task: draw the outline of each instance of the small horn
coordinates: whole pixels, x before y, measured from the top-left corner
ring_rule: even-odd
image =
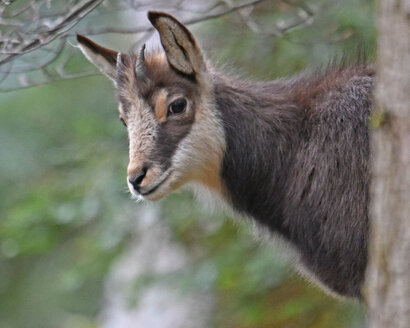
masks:
[[[136,74],[138,78],[142,78],[145,74],[146,73],[145,58],[145,47],[146,49],[145,43],[140,49],[139,54],[137,59],[136,68]]]

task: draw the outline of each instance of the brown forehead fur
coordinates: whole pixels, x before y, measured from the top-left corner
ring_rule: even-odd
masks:
[[[160,123],[164,123],[166,121],[167,117],[167,105],[168,93],[165,89],[161,89],[157,92],[155,92],[152,98],[154,102],[154,113],[157,119]]]
[[[169,64],[163,51],[156,51],[145,54],[145,63],[146,73],[142,79],[137,78],[135,70],[136,64],[138,59],[136,53],[129,56],[123,56],[122,63],[117,66],[117,96],[124,107],[124,112],[127,112],[128,106],[136,96],[142,97],[152,108],[155,108],[155,93],[160,89],[165,88],[170,96],[177,94],[182,95],[194,101],[198,93],[198,84],[188,76],[183,75],[175,71]]]

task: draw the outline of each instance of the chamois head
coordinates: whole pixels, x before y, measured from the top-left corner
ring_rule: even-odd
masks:
[[[127,173],[127,182],[131,193],[135,196],[153,200],[159,199],[172,191],[189,182],[199,182],[219,192],[221,188],[219,177],[219,170],[224,148],[224,138],[223,131],[214,107],[212,79],[200,49],[192,34],[183,24],[168,14],[160,12],[149,12],[148,18],[159,33],[163,50],[147,54],[144,44],[137,54],[125,54],[102,47],[82,35],[76,35],[80,48],[87,58],[115,83],[119,104],[120,119],[127,128],[129,137],[129,163]]]

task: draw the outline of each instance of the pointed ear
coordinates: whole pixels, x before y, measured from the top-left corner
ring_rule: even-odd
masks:
[[[80,48],[82,52],[88,60],[96,66],[101,72],[115,82],[116,76],[116,68],[118,52],[101,46],[82,35],[77,34],[77,40]]]
[[[198,45],[190,31],[181,23],[175,18],[167,13],[150,11],[148,15],[149,20],[155,28],[159,32],[162,45],[166,53],[168,61],[172,67],[185,74],[192,75],[199,74],[206,71],[205,63],[202,54]]]

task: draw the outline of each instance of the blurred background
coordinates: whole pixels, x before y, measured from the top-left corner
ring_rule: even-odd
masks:
[[[103,1],[75,26],[68,26],[63,38],[57,38],[46,46],[19,57],[0,67],[0,326],[6,328],[178,327],[266,328],[271,327],[364,327],[364,311],[357,302],[334,299],[298,275],[282,249],[255,234],[250,224],[231,217],[216,208],[212,212],[197,202],[189,191],[182,191],[155,203],[136,203],[130,199],[125,181],[128,160],[126,131],[118,119],[114,89],[110,81],[96,72],[75,47],[75,32],[82,33],[110,48],[128,52],[146,41],[149,47],[158,47],[158,37],[149,28],[146,11],[151,9],[168,11],[183,21],[196,22],[189,25],[208,57],[219,66],[227,66],[238,73],[263,79],[273,79],[306,69],[324,67],[332,60],[343,56],[354,58],[360,48],[372,61],[375,47],[374,4],[371,0],[254,1],[253,5],[239,7],[248,2],[232,1],[123,1]],[[9,14],[21,11],[33,1],[5,1],[1,4],[0,37],[14,35],[10,32],[18,19]],[[46,23],[82,1],[40,1],[37,13]],[[28,24],[28,31],[41,25]]]

